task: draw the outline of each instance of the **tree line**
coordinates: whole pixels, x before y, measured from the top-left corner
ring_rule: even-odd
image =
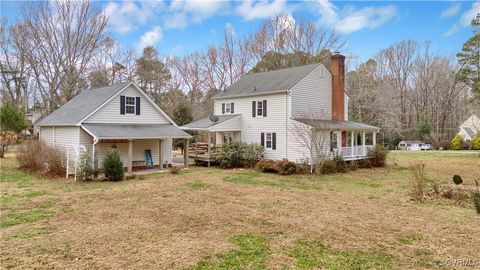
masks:
[[[323,62],[328,68],[331,52],[341,50],[346,41],[332,29],[324,29],[312,22],[295,20],[291,16],[280,15],[265,21],[252,33],[239,37],[231,27],[226,27],[222,39],[203,50],[182,56],[162,56],[154,46],[145,47],[142,52],[123,47],[107,34],[108,19],[102,11],[87,1],[42,1],[23,3],[21,20],[12,23],[3,18],[0,29],[1,91],[3,100],[26,110],[40,110],[46,113],[52,112],[84,89],[100,87],[126,81],[135,81],[168,114],[180,125],[195,119],[207,116],[213,112],[212,96],[225,89],[246,73],[266,71],[312,63]],[[347,72],[346,84],[350,99],[350,110],[352,119],[383,127],[385,141],[417,137],[438,141],[450,138],[460,123],[479,104],[479,32],[477,19],[472,22],[474,32],[472,38],[466,42],[457,60],[432,53],[428,42],[402,41],[382,50],[373,58]]]

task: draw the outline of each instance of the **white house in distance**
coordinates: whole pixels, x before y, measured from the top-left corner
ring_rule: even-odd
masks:
[[[208,143],[209,149],[204,161],[211,160],[212,151],[210,146],[219,145],[231,141],[238,141],[261,144],[265,149],[265,158],[276,160],[285,158],[295,162],[302,162],[311,158],[310,149],[298,139],[292,127],[301,124],[307,125],[312,132],[329,132],[329,143],[325,146],[332,155],[341,154],[345,160],[352,160],[365,158],[369,148],[376,144],[376,133],[380,128],[348,120],[348,102],[349,98],[344,88],[344,55],[334,54],[331,58],[331,66],[330,70],[320,63],[260,73],[247,74],[224,91],[214,97],[214,115],[188,124],[180,128],[187,130],[215,133],[216,141]],[[190,157],[201,159],[198,153]]]
[[[120,154],[128,173],[132,173],[133,168],[149,166],[163,168],[172,163],[172,138],[189,139],[191,136],[177,127],[173,121],[133,82],[127,82],[95,89],[84,90],[57,110],[35,124],[39,129],[39,136],[47,145],[61,149],[65,153],[70,153],[83,146],[92,153],[95,169],[101,168],[101,164],[109,148],[117,148]]]
[[[460,135],[464,141],[469,142],[480,132],[480,113],[474,113],[463,123],[460,125],[459,132]]]

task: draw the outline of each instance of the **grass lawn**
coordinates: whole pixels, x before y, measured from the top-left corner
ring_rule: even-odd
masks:
[[[409,182],[413,176],[408,167],[421,162],[425,163],[430,178],[450,184],[453,174],[461,174],[465,185],[474,185],[474,179],[480,180],[480,153],[442,152],[394,152],[389,155],[389,164],[386,168],[357,170],[352,172],[318,177],[310,175],[281,176],[260,173],[250,170],[229,170],[195,167],[176,175],[166,173],[120,182],[93,182],[75,183],[60,179],[46,179],[19,171],[12,155],[1,161],[1,217],[0,221],[1,243],[1,268],[120,269],[386,269],[438,269],[440,263],[448,259],[480,259],[480,215],[476,214],[473,204],[460,204],[444,200],[428,200],[421,204],[410,201]]]

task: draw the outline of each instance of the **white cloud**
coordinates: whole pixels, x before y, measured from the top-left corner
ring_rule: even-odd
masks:
[[[349,33],[368,28],[370,29],[377,28],[393,18],[397,15],[397,11],[396,7],[392,5],[376,7],[365,7],[357,10],[353,5],[349,5],[340,10],[328,0],[319,0],[317,5],[320,16],[319,23],[335,27],[336,30],[342,33]]]
[[[460,30],[460,28],[457,24],[453,24],[443,35],[447,37],[452,35]]]
[[[118,33],[122,34],[126,34],[137,29],[139,25],[145,24],[154,14],[154,10],[162,9],[163,3],[159,1],[145,1],[139,2],[125,1],[123,2],[110,2],[106,4],[104,10],[105,14],[109,17],[109,25],[112,30]]]
[[[165,28],[171,29],[178,28],[184,28],[191,23],[199,23],[206,19],[211,17],[215,15],[225,7],[229,3],[224,1],[211,0],[201,1],[196,1],[174,0],[163,13]]]
[[[149,46],[153,46],[157,43],[162,39],[163,35],[162,29],[158,26],[154,26],[150,31],[144,33],[137,44],[137,49],[141,50],[146,47]]]
[[[445,10],[441,13],[441,18],[445,18],[450,17],[457,15],[460,11],[461,7],[461,5],[462,4],[458,3],[451,6]]]
[[[467,10],[464,14],[463,12],[460,22],[463,26],[469,26],[473,18],[474,19],[480,12],[480,1],[477,1],[473,3],[471,9]]]
[[[270,1],[266,0],[262,0],[255,2],[251,0],[247,0],[242,2],[236,9],[238,15],[242,17],[243,19],[248,21],[258,19],[262,19],[269,18],[282,13],[286,12],[287,8],[286,0],[276,0]]]

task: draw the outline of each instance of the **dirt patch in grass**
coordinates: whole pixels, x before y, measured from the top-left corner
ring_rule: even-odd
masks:
[[[2,183],[2,202],[6,200],[4,213],[23,213],[26,207],[53,212],[48,218],[24,222],[1,228],[1,264],[7,268],[61,268],[90,269],[103,268],[184,269],[188,268],[209,269],[237,265],[241,268],[298,269],[342,269],[340,267],[366,269],[407,269],[438,268],[438,261],[456,258],[478,258],[480,217],[471,206],[417,204],[411,201],[408,192],[409,171],[405,168],[411,156],[400,156],[386,168],[358,171],[319,177],[311,176],[280,176],[245,170],[222,170],[214,168],[193,168],[178,175],[164,174],[116,183],[74,183],[63,181],[39,179],[16,171],[14,162],[8,159],[2,163],[2,179],[5,173],[23,178]],[[445,156],[442,164],[464,164],[468,167],[478,161],[474,156]],[[431,160],[422,156],[428,167],[436,165],[438,157]],[[443,174],[452,174],[454,169],[441,168]],[[47,209],[38,208],[45,202],[51,203]],[[29,185],[17,185],[21,181]],[[463,163],[456,159],[466,159]]]

